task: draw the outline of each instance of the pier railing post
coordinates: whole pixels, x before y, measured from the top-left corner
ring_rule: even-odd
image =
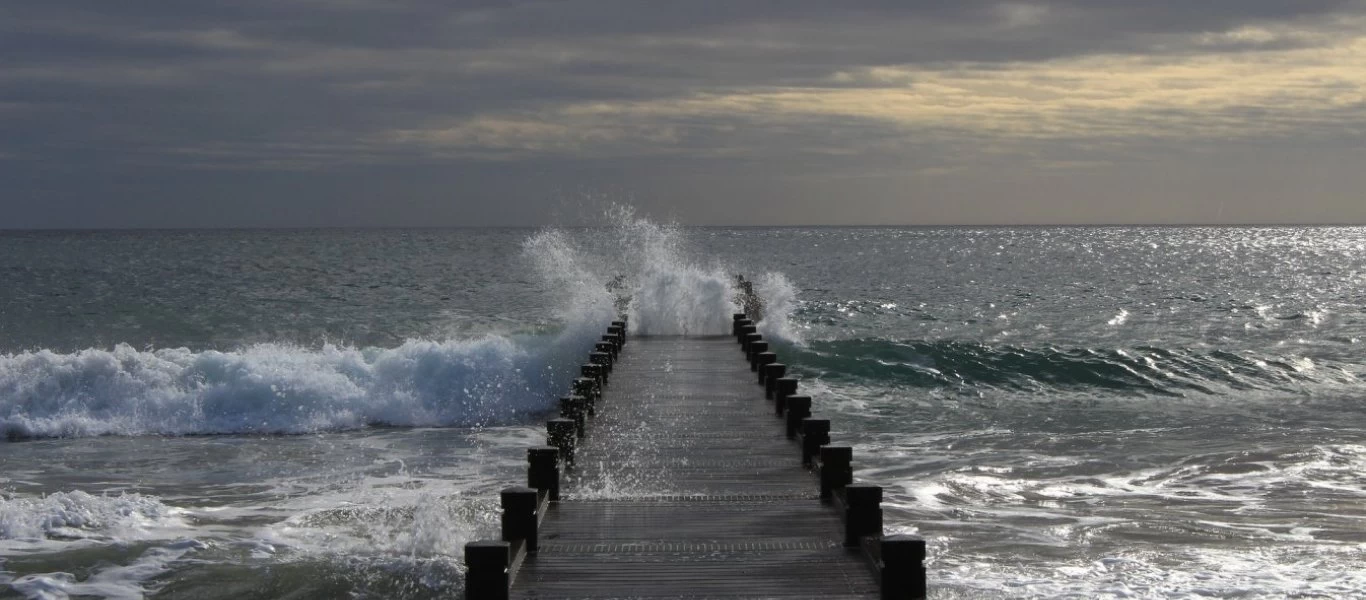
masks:
[[[465,595],[468,600],[507,600],[509,596],[510,545],[503,541],[486,540],[470,542],[465,545],[465,562],[467,569],[466,576]]]
[[[733,313],[732,335],[736,335],[738,334],[741,321],[746,320],[747,316],[745,313]]]
[[[582,364],[580,367],[580,373],[581,377],[592,379],[596,386],[600,388],[603,384],[605,375],[602,366],[595,364]]]
[[[769,343],[762,341],[755,341],[750,344],[747,354],[747,359],[750,365],[751,371],[757,371],[758,367],[758,354],[768,352],[769,348]]]
[[[745,342],[749,342],[749,336],[754,335],[759,335],[759,328],[752,325],[740,325],[740,331],[739,335],[735,337],[736,342],[739,342],[743,350]]]
[[[776,380],[775,387],[775,411],[778,416],[782,416],[786,409],[786,401],[788,396],[796,394],[799,380],[795,378],[787,377],[783,377]]]
[[[552,446],[541,446],[528,448],[528,471],[527,486],[545,492],[550,501],[559,501],[560,493],[559,448]]]
[[[601,335],[602,342],[612,345],[612,352],[615,356],[619,355],[621,347],[617,336],[609,334]]]
[[[802,438],[802,465],[808,468],[812,466],[815,459],[819,457],[820,449],[826,444],[830,443],[830,421],[826,419],[817,419],[807,418],[802,420],[803,431]]]
[[[515,546],[520,543],[527,554],[536,553],[538,548],[537,532],[539,521],[539,501],[537,490],[533,488],[517,486],[504,489],[500,494],[502,513],[501,523],[503,540]]]
[[[590,353],[590,363],[601,366],[604,372],[603,376],[604,384],[609,381],[613,365],[610,353],[606,352],[597,351]]]
[[[743,344],[747,335],[753,334],[757,334],[757,327],[749,320],[743,320],[738,326],[738,330],[736,334],[737,342]]]
[[[882,600],[921,600],[927,597],[927,575],[924,563],[927,554],[926,541],[909,535],[900,534],[884,537],[881,541],[880,555],[881,595]]]
[[[755,366],[753,370],[758,373],[757,380],[757,384],[764,385],[765,371],[766,367],[777,362],[777,353],[771,352],[763,352],[756,355]]]
[[[764,337],[760,334],[756,332],[754,333],[750,333],[743,336],[741,343],[742,350],[748,357],[749,350],[752,344],[756,342],[760,342]]]
[[[786,434],[789,439],[796,439],[798,435],[803,419],[811,416],[812,399],[808,396],[800,395],[787,396],[786,417]]]
[[[559,451],[561,463],[567,468],[574,464],[574,460],[576,433],[574,420],[562,419],[553,419],[547,422],[547,445],[556,447]]]
[[[852,482],[852,448],[845,446],[838,447],[830,446],[822,446],[819,451],[820,469],[820,497],[822,501],[828,501],[832,499],[835,491],[844,487]]]
[[[765,366],[761,371],[761,380],[765,387],[765,397],[769,399],[774,398],[777,380],[785,376],[787,368],[785,364],[777,363],[772,363]]]
[[[846,528],[845,547],[859,547],[864,536],[880,536],[882,529],[882,511],[880,505],[882,498],[882,486],[867,484],[850,484],[845,487],[846,516],[845,521]]]
[[[560,410],[560,417],[574,421],[576,436],[582,439],[586,434],[586,402],[582,396],[575,395],[559,398]]]
[[[580,378],[574,380],[572,388],[573,395],[580,396],[586,399],[587,413],[590,417],[596,415],[596,402],[598,398],[599,389],[594,378]]]

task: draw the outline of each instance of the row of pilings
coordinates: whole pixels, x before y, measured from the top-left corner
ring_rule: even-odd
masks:
[[[595,416],[613,367],[626,343],[627,322],[625,316],[613,321],[580,368],[580,376],[572,381],[569,395],[559,398],[560,417],[547,421],[547,444],[528,449],[527,485],[505,488],[500,493],[501,513],[501,539],[469,542],[465,545],[466,593],[467,598],[504,599],[508,597],[510,585],[525,558],[537,552],[539,527],[551,502],[560,500],[561,467],[569,468],[574,465],[576,444],[586,434],[586,420]]]
[[[813,417],[812,397],[798,393],[799,379],[789,375],[787,365],[779,362],[776,352],[758,331],[756,323],[743,313],[735,313],[732,331],[765,393],[765,398],[773,401],[775,415],[784,421],[787,437],[795,441],[800,449],[803,466],[817,475],[820,501],[838,511],[845,526],[845,546],[861,550],[880,585],[882,599],[922,599],[927,595],[926,540],[910,535],[884,535],[881,504],[883,492],[882,486],[853,482],[853,447],[831,445],[831,420]]]

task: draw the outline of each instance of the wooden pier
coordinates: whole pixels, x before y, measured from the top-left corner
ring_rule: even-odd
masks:
[[[924,541],[906,536],[882,537],[881,487],[852,483],[849,448],[829,445],[829,420],[811,418],[811,398],[797,394],[798,380],[784,377],[786,368],[742,315],[736,315],[734,336],[633,338],[626,344],[625,322],[615,322],[572,386],[573,394],[561,400],[562,418],[548,422],[548,446],[529,449],[528,486],[503,490],[503,540],[471,542],[466,549],[466,596],[472,600],[491,598],[920,598],[925,596]]]

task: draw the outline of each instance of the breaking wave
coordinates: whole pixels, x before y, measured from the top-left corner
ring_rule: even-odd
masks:
[[[737,310],[735,280],[720,263],[691,259],[682,230],[639,218],[628,207],[609,210],[611,227],[575,230],[545,229],[525,240],[523,256],[550,295],[546,302],[558,322],[558,333],[535,336],[488,336],[472,339],[410,339],[391,349],[330,344],[314,347],[264,342],[226,351],[179,348],[138,349],[126,344],[66,353],[43,349],[0,355],[0,429],[8,439],[110,435],[293,434],[378,426],[473,426],[506,423],[548,408],[611,318],[627,313],[633,333],[643,335],[700,335],[729,333],[730,315]],[[779,275],[768,274],[757,280],[759,292],[773,299],[761,328],[772,337],[794,338],[787,319],[796,300],[790,284]]]
[[[676,226],[659,224],[637,216],[629,206],[614,206],[607,211],[608,228],[581,230],[546,229],[529,239],[524,246],[529,253],[537,257],[537,269],[545,280],[551,281],[578,305],[612,303],[620,313],[628,315],[632,333],[639,335],[722,335],[730,332],[731,315],[740,310],[739,289],[733,271],[715,257],[698,257],[690,250],[685,232]],[[795,307],[795,290],[781,274],[765,273],[756,279],[756,290],[769,304],[760,328],[768,335],[790,340],[797,338],[787,319]]]
[[[410,426],[473,425],[504,421],[545,406],[553,384],[567,377],[554,350],[581,344],[549,343],[543,351],[497,336],[465,341],[411,340],[396,348],[359,348],[331,345],[316,349],[265,343],[230,352],[197,351],[181,348],[140,351],[127,345],[62,354],[45,350],[0,356],[0,426],[9,438],[103,435],[266,433],[301,433],[379,425]]]
[[[1128,349],[1107,349],[1011,346],[947,340],[896,342],[872,339],[812,342],[798,363],[821,372],[832,381],[851,380],[887,382],[915,387],[973,390],[988,388],[1027,392],[1098,389],[1121,394],[1183,396],[1192,393],[1216,394],[1234,390],[1274,390],[1289,391],[1313,384],[1360,384],[1361,376],[1350,366],[1298,356],[1272,356],[1246,352],[1139,347]]]

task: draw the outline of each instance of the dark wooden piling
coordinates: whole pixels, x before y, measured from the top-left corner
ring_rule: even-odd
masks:
[[[537,530],[539,521],[538,516],[539,500],[536,488],[518,486],[504,489],[500,494],[502,513],[501,520],[503,541],[509,542],[511,548],[522,547],[511,551],[514,556],[520,551],[531,554],[537,553],[538,539]]]
[[[583,378],[592,379],[599,390],[606,382],[605,379],[606,375],[605,370],[602,365],[594,364],[584,364],[580,366],[580,373]]]
[[[785,376],[787,367],[785,364],[777,363],[770,363],[761,370],[760,378],[765,390],[765,398],[770,399],[774,398],[777,380]]]
[[[753,321],[749,320],[745,313],[737,313],[733,315],[732,335],[738,335],[741,326],[753,324]]]
[[[560,478],[559,463],[560,449],[554,445],[528,448],[528,472],[527,485],[543,494],[551,501],[560,501]]]
[[[882,498],[882,488],[876,485],[864,484],[849,484],[844,487],[845,521],[846,532],[844,544],[849,547],[860,547],[865,536],[880,536],[882,529],[882,513],[880,505]]]
[[[608,344],[612,347],[612,352],[615,356],[619,355],[621,348],[620,340],[618,336],[610,334],[606,334],[601,337],[602,342]]]
[[[818,454],[819,460],[820,498],[827,501],[832,499],[835,493],[841,490],[852,481],[852,449],[847,447],[822,446]]]
[[[743,336],[741,340],[741,350],[748,355],[748,353],[752,343],[760,342],[763,338],[762,334],[757,333],[749,333]]]
[[[604,371],[604,384],[608,381],[612,372],[613,362],[611,354],[607,352],[595,351],[589,355],[591,364],[597,365],[602,367]]]
[[[573,465],[575,460],[576,440],[577,436],[574,421],[560,418],[547,421],[547,445],[555,447],[559,450],[559,457],[560,463],[568,467]]]
[[[509,598],[509,586],[510,546],[507,542],[487,540],[467,543],[464,547],[466,571],[465,589],[467,598],[482,600],[500,600]]]
[[[586,435],[587,404],[584,397],[576,395],[561,397],[559,400],[561,418],[572,420],[575,425],[575,429],[576,437],[581,438]]]
[[[801,450],[803,466],[809,467],[813,466],[822,446],[830,442],[830,421],[826,419],[818,419],[806,418],[802,420]]]
[[[788,396],[797,394],[799,379],[788,377],[783,377],[776,380],[774,397],[776,414],[781,416],[785,413],[787,400]]]
[[[797,439],[803,420],[811,416],[812,400],[809,396],[799,395],[791,395],[786,398],[787,403],[785,416],[786,424],[786,436],[790,439]]]
[[[758,371],[758,355],[762,353],[768,353],[769,349],[769,343],[762,341],[757,341],[751,343],[747,352],[747,359],[750,365],[751,371]]]
[[[883,537],[880,543],[878,567],[881,589],[881,597],[885,600],[924,599],[927,595],[927,575],[924,561],[927,555],[927,545],[924,539],[902,534]]]
[[[777,362],[777,355],[775,352],[767,351],[756,354],[755,360],[755,367],[753,370],[758,373],[758,384],[763,385],[765,376],[764,373],[767,366]]]
[[[572,388],[573,395],[583,397],[585,400],[588,415],[592,416],[596,414],[597,402],[601,389],[593,378],[578,378],[573,381]]]

